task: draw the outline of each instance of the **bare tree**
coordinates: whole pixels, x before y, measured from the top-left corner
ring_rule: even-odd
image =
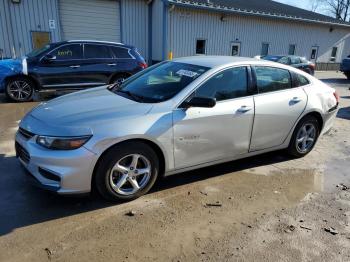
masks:
[[[331,14],[333,16],[337,19],[344,21],[349,21],[350,13],[349,15],[350,9],[350,0],[321,0],[325,6],[325,7]]]
[[[317,12],[320,8],[323,3],[321,2],[324,0],[310,0],[311,4],[310,10],[313,12]]]

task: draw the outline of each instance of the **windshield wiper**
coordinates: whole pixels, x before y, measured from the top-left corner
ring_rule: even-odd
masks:
[[[116,92],[123,93],[134,99],[136,101],[141,102],[146,99],[145,98],[145,97],[138,95],[135,94],[127,90],[117,89]]]

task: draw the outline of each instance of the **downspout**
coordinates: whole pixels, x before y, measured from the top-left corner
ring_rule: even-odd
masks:
[[[11,32],[8,33],[11,34],[12,41],[12,45],[11,49],[12,53],[12,58],[16,59],[16,53],[15,44],[16,46],[14,34],[15,31],[13,29],[12,17],[12,13],[10,8],[10,4],[12,4],[12,2],[8,2],[7,11],[8,11],[10,26]],[[5,20],[6,18],[6,13],[5,15]],[[8,30],[8,27],[7,28]]]
[[[163,61],[166,60],[167,55],[167,35],[168,19],[167,14],[168,4],[169,6],[168,0],[162,0],[163,2],[163,26],[162,35],[163,33],[162,40],[162,59]]]
[[[152,65],[152,61],[153,55],[152,57],[153,41],[153,18],[152,20],[153,12],[153,5],[154,1],[152,0],[148,0],[147,4],[148,6],[148,64],[151,65]]]
[[[123,6],[122,1],[124,0],[120,0],[119,3],[119,7],[120,23],[120,42],[123,43],[123,15],[122,8]]]

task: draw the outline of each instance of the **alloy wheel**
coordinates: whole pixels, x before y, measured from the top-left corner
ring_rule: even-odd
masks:
[[[139,154],[132,154],[124,157],[117,162],[114,166],[110,172],[109,177],[109,181],[112,188],[116,193],[123,195],[130,195],[134,194],[145,187],[148,183],[150,179],[152,170],[150,161],[144,156]]]
[[[13,99],[19,101],[26,100],[30,98],[32,94],[32,87],[25,81],[20,80],[16,80],[16,81],[11,82],[8,87],[8,95]]]
[[[312,148],[316,141],[316,135],[317,137],[316,130],[316,129],[314,125],[309,123],[306,123],[300,128],[297,134],[296,143],[296,147],[299,153],[305,153],[309,151]]]

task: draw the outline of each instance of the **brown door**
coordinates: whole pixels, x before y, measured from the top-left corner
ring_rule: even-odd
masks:
[[[33,48],[35,49],[40,48],[46,45],[46,44],[50,43],[50,33],[48,32],[32,32],[32,38]]]

